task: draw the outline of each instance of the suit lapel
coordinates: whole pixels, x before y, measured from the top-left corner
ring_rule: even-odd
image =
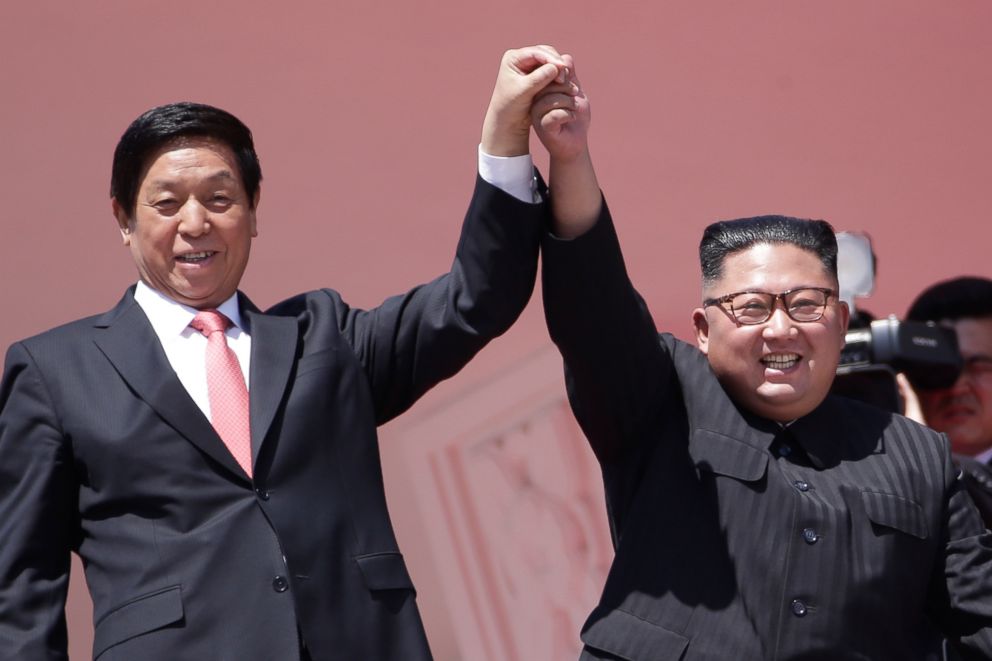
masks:
[[[257,460],[264,440],[280,407],[296,358],[298,335],[298,325],[295,317],[283,317],[263,314],[242,295],[242,310],[247,320],[251,337],[250,388],[250,420],[253,463]]]
[[[166,423],[216,461],[247,480],[245,474],[206,418],[190,397],[176,375],[165,354],[160,342],[143,311],[134,301],[132,287],[114,309],[98,319],[95,326],[104,330],[93,340],[140,399],[146,402]]]

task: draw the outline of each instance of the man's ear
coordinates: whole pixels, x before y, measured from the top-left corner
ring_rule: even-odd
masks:
[[[260,201],[261,189],[259,186],[255,191],[250,212],[251,216],[251,237],[258,237],[257,224],[257,217],[256,217],[258,205]]]
[[[697,346],[703,354],[708,354],[708,339],[709,325],[706,317],[704,308],[698,308],[693,311],[692,316],[693,325],[696,333]]]
[[[124,246],[130,245],[131,224],[129,215],[123,207],[119,203],[116,198],[111,198],[112,212],[117,222],[122,238]]]
[[[841,348],[843,349],[846,343],[846,331],[848,330],[850,318],[850,309],[846,301],[839,301],[838,310],[839,319],[841,330]]]

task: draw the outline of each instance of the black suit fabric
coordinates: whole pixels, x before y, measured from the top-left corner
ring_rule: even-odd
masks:
[[[987,528],[992,528],[992,466],[986,463],[981,462],[969,456],[955,455],[955,460],[962,472],[962,479],[966,488],[979,510]]]
[[[300,295],[261,313],[243,296],[240,305],[252,340],[250,406],[254,480],[242,471],[178,380],[149,322],[129,291],[114,309],[17,343],[9,349],[0,397],[0,659],[26,661],[66,658],[64,607],[71,550],[81,555],[94,605],[94,657],[100,661],[281,661],[301,658],[301,636],[313,661],[369,659],[406,661],[431,658],[410,579],[390,524],[383,488],[375,427],[403,412],[430,387],[453,374],[491,339],[506,330],[525,306],[533,289],[545,206],[524,204],[478,179],[450,273],[368,311],[349,307],[334,290],[319,290]]]
[[[584,659],[662,660],[666,661],[907,660],[938,658],[942,633],[949,637],[967,659],[992,659],[992,542],[956,476],[946,438],[908,420],[850,400],[833,397],[786,428],[738,409],[721,387],[701,351],[668,335],[658,336],[645,305],[629,281],[609,215],[606,208],[589,233],[569,242],[546,237],[543,247],[543,286],[548,327],[564,358],[569,396],[574,412],[602,466],[616,554],[600,602],[583,626]]]

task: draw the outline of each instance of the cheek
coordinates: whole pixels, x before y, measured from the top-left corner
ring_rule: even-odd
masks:
[[[986,385],[984,384],[976,388],[977,397],[980,401],[987,416],[992,417],[992,382]]]
[[[165,255],[171,257],[173,236],[166,224],[159,223],[150,228],[150,223],[143,223],[133,229],[131,233],[131,247],[145,255],[146,259],[153,258],[158,259]]]
[[[804,329],[806,345],[810,348],[811,353],[820,355],[821,359],[828,358],[838,357],[845,344],[845,337],[843,332],[837,327],[833,325],[817,327],[816,326]]]
[[[751,373],[757,365],[755,357],[756,348],[755,347],[756,339],[752,334],[740,333],[729,333],[721,337],[711,337],[709,359],[715,370],[723,375],[739,379]]]
[[[752,362],[752,357],[756,351],[760,352],[760,346],[762,341],[760,331],[755,328],[735,328],[723,334],[722,342],[723,349],[728,361],[739,363]]]

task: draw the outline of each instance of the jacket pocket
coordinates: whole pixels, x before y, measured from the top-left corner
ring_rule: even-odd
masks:
[[[108,648],[137,636],[183,620],[184,614],[180,585],[163,589],[128,602],[107,614],[96,624],[94,634],[94,657],[97,657]]]
[[[416,591],[405,564],[402,554],[395,552],[386,552],[355,556],[355,560],[361,572],[369,590],[389,590],[404,589]]]
[[[886,493],[867,491],[861,491],[861,499],[869,520],[875,524],[903,532],[919,539],[925,539],[929,537],[927,525],[923,508],[916,501],[900,496]]]
[[[734,438],[715,432],[703,429],[697,429],[692,434],[689,447],[690,454],[698,469],[725,476],[745,482],[757,482],[765,476],[768,460],[768,454]]]
[[[683,636],[622,610],[613,610],[604,613],[594,611],[581,635],[582,642],[588,647],[608,653],[630,661],[645,661],[656,660],[673,661],[681,658],[690,641]]]

